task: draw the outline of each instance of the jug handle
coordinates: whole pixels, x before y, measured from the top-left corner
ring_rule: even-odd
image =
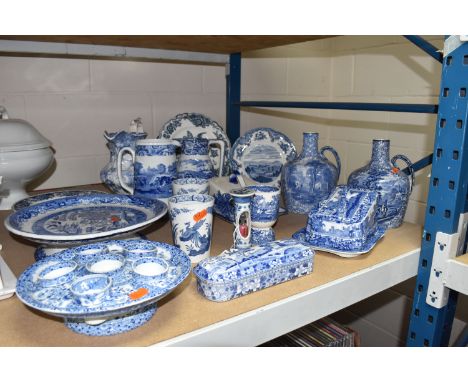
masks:
[[[338,176],[337,178],[339,179],[341,172],[341,161],[338,154],[334,148],[330,146],[325,146],[320,149],[320,153],[323,155],[325,151],[330,151],[333,155],[335,159],[337,166],[338,172]]]
[[[211,140],[210,138],[209,142],[209,146],[214,145],[219,145],[220,147],[221,152],[220,155],[220,164],[218,172],[218,177],[221,177],[223,172],[224,164],[225,145],[226,145],[224,141],[222,140]]]
[[[400,168],[396,165],[396,161],[399,159],[406,163],[407,166],[409,171],[410,181],[410,190],[409,192],[411,193],[413,188],[414,182],[414,173],[413,164],[410,160],[409,158],[404,155],[400,154],[396,154],[391,160],[392,165],[400,170]]]
[[[131,154],[133,164],[135,161],[135,151],[128,147],[124,147],[119,151],[117,161],[117,171],[119,182],[123,189],[132,195],[134,191],[133,189],[124,182],[122,175],[122,158],[124,153],[127,152]]]

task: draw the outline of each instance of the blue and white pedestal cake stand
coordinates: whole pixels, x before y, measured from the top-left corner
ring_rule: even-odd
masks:
[[[78,333],[93,336],[105,336],[117,334],[132,330],[146,323],[156,313],[156,302],[170,293],[188,276],[191,270],[191,263],[189,257],[172,245],[144,240],[112,240],[68,249],[33,264],[20,275],[17,285],[17,295],[22,302],[30,307],[52,315],[64,318],[65,326]]]

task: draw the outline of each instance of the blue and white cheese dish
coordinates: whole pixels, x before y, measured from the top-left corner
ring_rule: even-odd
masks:
[[[312,272],[315,252],[308,246],[295,240],[290,239],[286,240],[280,240],[246,250],[240,250],[234,249],[225,251],[218,256],[203,260],[192,270],[197,278],[197,289],[205,297],[210,300],[220,302],[229,300],[308,274]]]
[[[155,303],[176,288],[189,274],[191,269],[190,259],[179,249],[169,244],[136,239],[138,240],[112,240],[68,249],[35,263],[24,271],[17,281],[17,295],[22,302],[30,307],[52,315],[64,318],[68,327],[80,333],[92,335],[111,335],[136,328],[151,318],[156,309]]]
[[[314,248],[338,254],[345,254],[354,255],[368,252],[385,233],[385,229],[379,226],[376,220],[377,202],[378,194],[374,191],[351,189],[345,186],[338,186],[330,196],[320,204],[318,209],[310,211],[306,228],[296,233],[293,237],[300,240],[304,240]]]

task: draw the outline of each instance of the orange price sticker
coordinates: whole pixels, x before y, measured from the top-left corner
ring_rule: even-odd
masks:
[[[143,297],[149,293],[148,289],[144,288],[139,288],[139,289],[129,294],[129,296],[131,300],[135,300],[139,299]]]
[[[114,215],[115,216],[111,216],[111,221],[114,222],[119,222],[120,220],[120,218],[119,217]]]
[[[205,209],[201,211],[195,214],[194,214],[193,218],[195,222],[197,222],[204,218],[207,214],[207,209]]]
[[[392,172],[396,174],[397,173],[401,170],[398,169],[400,168],[394,167],[392,168]]]

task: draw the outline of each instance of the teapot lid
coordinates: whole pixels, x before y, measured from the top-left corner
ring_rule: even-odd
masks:
[[[3,106],[0,106],[0,152],[4,152],[23,151],[40,149],[50,147],[51,143],[42,135],[40,134],[38,130],[27,121],[20,119],[10,119],[6,110]]]

